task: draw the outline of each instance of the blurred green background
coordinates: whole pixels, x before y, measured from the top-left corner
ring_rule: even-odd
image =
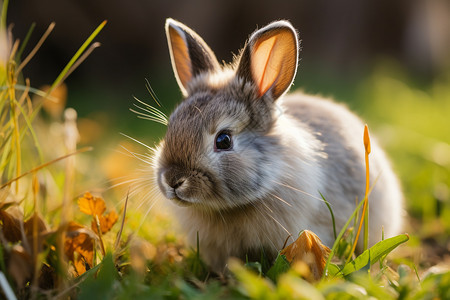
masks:
[[[340,102],[345,102],[368,122],[370,128],[387,150],[403,184],[413,231],[418,230],[425,236],[437,236],[448,254],[450,225],[450,2],[446,0],[361,1],[357,0],[329,1],[243,1],[239,0],[217,1],[198,0],[192,1],[126,1],[14,0],[9,3],[8,22],[14,24],[13,35],[22,39],[34,21],[37,27],[25,52],[26,54],[53,20],[57,27],[24,72],[35,87],[51,83],[89,34],[105,19],[109,21],[97,40],[103,44],[67,80],[68,91],[67,106],[75,108],[79,112],[80,145],[95,145],[94,157],[100,158],[107,177],[113,178],[129,171],[125,162],[121,171],[120,159],[113,153],[119,143],[127,143],[120,131],[152,146],[164,135],[164,125],[139,119],[129,110],[133,102],[133,95],[151,104],[152,100],[145,87],[146,77],[163,105],[162,110],[168,115],[181,97],[172,72],[164,29],[165,18],[171,17],[185,23],[199,33],[215,52],[219,60],[229,62],[253,30],[277,19],[288,19],[300,33],[302,49],[299,70],[293,88],[334,98]]]

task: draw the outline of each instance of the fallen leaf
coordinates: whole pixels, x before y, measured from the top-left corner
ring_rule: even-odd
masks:
[[[48,230],[47,226],[44,220],[36,213],[35,212],[32,216],[27,219],[24,223],[24,230],[26,235],[28,236],[32,236],[33,232],[33,225],[35,219],[36,221],[37,229],[37,233],[47,232]]]
[[[104,234],[108,232],[117,221],[118,220],[118,216],[116,212],[112,211],[107,214],[103,216],[104,215],[99,215],[98,218],[100,223],[100,227],[102,234]],[[91,227],[95,233],[99,234],[98,233],[97,227],[95,219],[93,219],[91,225]]]
[[[82,274],[88,270],[93,266],[94,246],[94,238],[89,234],[90,230],[83,226],[74,222],[70,222],[67,228],[65,241],[64,246],[64,252],[66,256],[69,260],[73,262],[75,268],[78,275]]]
[[[296,241],[288,246],[282,250],[280,254],[284,255],[288,261],[292,264],[296,262],[301,261],[308,265],[315,280],[319,280],[322,276],[326,262],[328,256],[331,250],[327,246],[323,245],[319,237],[311,231],[305,229],[299,236]]]
[[[42,267],[40,270],[38,278],[39,287],[42,289],[47,290],[53,289],[55,286],[56,279],[57,277],[55,268],[50,265],[46,263],[43,263]]]
[[[7,240],[12,243],[16,243],[22,239],[22,236],[20,226],[20,220],[14,217],[10,214],[4,210],[0,210],[0,219],[2,227],[1,227],[4,235]]]
[[[94,216],[96,215],[98,216],[102,215],[105,211],[106,210],[106,206],[105,202],[102,198],[98,197],[95,197],[88,192],[86,193],[85,193],[83,197],[79,198],[78,203],[80,211],[86,214]]]
[[[31,280],[33,273],[33,266],[32,259],[28,252],[20,245],[14,245],[10,253],[8,264],[8,272],[14,279],[16,283],[19,288],[23,288]]]

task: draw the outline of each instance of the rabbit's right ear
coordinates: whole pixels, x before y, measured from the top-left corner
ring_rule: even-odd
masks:
[[[297,34],[295,30],[288,21],[278,21],[270,24],[253,33],[243,51],[240,59],[237,72],[238,76],[249,82],[255,84],[257,88],[258,97],[264,96],[262,95],[269,93],[274,100],[278,98],[288,90],[292,83],[296,74],[299,48]]]
[[[214,71],[220,68],[220,66],[214,54],[201,37],[188,27],[181,23],[169,18],[166,21],[165,29],[168,42],[173,69],[179,86],[184,96],[188,96],[187,87],[188,83],[196,76],[204,72]]]

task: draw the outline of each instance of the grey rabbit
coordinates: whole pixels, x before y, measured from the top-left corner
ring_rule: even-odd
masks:
[[[196,245],[198,235],[201,256],[214,272],[224,272],[229,257],[248,258],[259,258],[263,249],[268,258],[274,259],[289,235],[295,236],[303,229],[313,230],[328,247],[334,243],[334,237],[330,213],[320,195],[324,196],[332,206],[338,231],[342,227],[356,207],[356,200],[364,199],[365,177],[363,134],[364,126],[360,119],[343,106],[326,99],[297,92],[286,94],[293,82],[296,73],[299,53],[299,43],[296,31],[289,21],[276,21],[254,32],[231,65],[221,65],[207,44],[192,30],[183,24],[168,18],[165,26],[173,69],[184,99],[170,116],[165,137],[155,150],[152,170],[162,195],[171,201],[177,219],[192,245]],[[370,163],[371,183],[376,182],[370,196],[370,245],[381,239],[383,225],[385,237],[393,236],[401,230],[403,210],[403,196],[398,182],[384,153],[372,137]]]

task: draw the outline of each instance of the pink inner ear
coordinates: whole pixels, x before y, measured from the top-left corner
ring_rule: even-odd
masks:
[[[184,88],[192,77],[192,68],[188,50],[186,43],[183,37],[178,30],[172,27],[169,27],[169,35],[171,44],[171,48],[173,56],[173,62],[175,65],[175,70],[179,80],[181,84],[182,84]]]
[[[258,88],[259,97],[263,95],[270,89],[274,98],[279,97],[284,91],[288,89],[295,74],[297,57],[295,36],[290,30],[279,30],[267,38],[262,37],[256,41],[252,49],[251,62],[251,70],[254,82],[257,84]]]
[[[277,48],[277,36],[274,36],[263,41],[258,43],[254,46],[251,65],[252,71],[255,81],[258,85],[259,91],[259,96],[261,96],[267,92],[267,91],[272,85],[278,76],[280,70],[279,69],[276,63],[274,64],[275,57],[274,59],[275,48]]]

